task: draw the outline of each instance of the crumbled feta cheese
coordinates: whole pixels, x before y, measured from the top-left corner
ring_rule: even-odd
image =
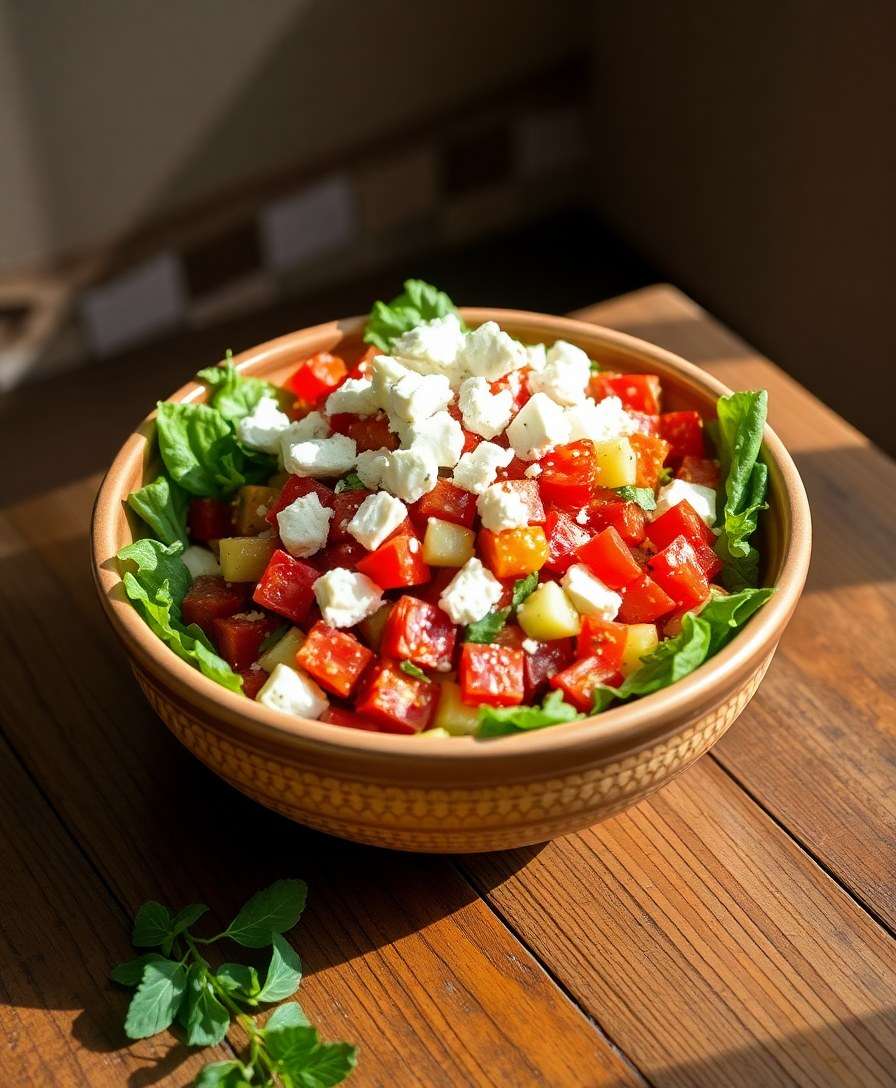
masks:
[[[487,488],[477,499],[477,509],[484,528],[496,532],[528,526],[529,508],[517,489],[509,487],[505,484],[497,483]]]
[[[349,378],[337,389],[329,395],[325,403],[326,413],[331,416],[340,413],[351,413],[363,416],[373,415],[379,408],[377,393],[371,379],[365,378],[354,379]]]
[[[356,444],[354,440],[338,434],[327,438],[318,438],[298,442],[285,447],[283,461],[285,469],[292,474],[304,477],[325,477],[340,476],[351,470],[355,466],[356,454]]]
[[[306,674],[283,663],[278,663],[257,695],[256,700],[264,706],[302,717],[314,719],[318,719],[328,707],[329,703],[327,697],[318,685]]]
[[[281,444],[286,444],[326,437],[330,434],[329,424],[324,415],[318,411],[311,411],[301,419],[291,424],[281,435]]]
[[[260,399],[251,413],[240,420],[237,425],[237,434],[240,441],[250,448],[259,450],[269,454],[276,454],[279,449],[280,436],[290,425],[290,418],[280,409],[275,397],[264,396]]]
[[[382,590],[369,578],[363,574],[338,567],[327,572],[314,582],[313,588],[317,602],[326,623],[338,628],[350,627],[360,622],[379,608],[382,601]]]
[[[542,473],[542,468],[540,464],[535,461],[524,470],[524,476],[528,478],[535,478]]]
[[[388,454],[385,466],[382,473],[381,486],[393,494],[408,503],[414,502],[434,488],[438,475],[438,466],[429,448],[415,448],[409,449],[400,449]]]
[[[539,371],[543,369],[546,364],[546,346],[542,343],[526,346],[527,363],[531,371]]]
[[[400,432],[404,446],[414,449],[426,449],[435,460],[438,467],[454,468],[463,452],[464,436],[462,426],[446,411],[440,411],[428,419],[401,427]]]
[[[406,505],[383,490],[365,498],[346,527],[347,532],[366,548],[372,551],[379,547],[394,530],[404,521],[408,514]]]
[[[411,423],[420,422],[445,409],[452,399],[452,391],[448,380],[444,375],[438,374],[421,375],[414,372],[408,372],[389,390],[387,403],[383,406],[399,420]]]
[[[410,553],[415,554],[420,551],[421,546],[419,540],[415,537],[410,537],[407,545]]]
[[[220,566],[215,556],[210,550],[192,544],[182,553],[181,558],[193,579],[207,575],[217,575],[221,573]]]
[[[460,351],[464,344],[464,334],[457,314],[450,314],[424,322],[397,338],[392,349],[396,355],[420,373],[440,373],[450,377]]]
[[[483,438],[491,439],[503,433],[511,418],[514,405],[513,395],[509,389],[504,389],[496,393],[492,392],[488,381],[483,377],[471,377],[463,381],[459,390],[459,404],[463,418],[464,427]]]
[[[576,346],[561,340],[555,343],[547,353],[545,367],[529,374],[529,388],[532,393],[544,392],[559,404],[568,406],[578,404],[584,396],[590,377],[590,362],[586,353]]]
[[[544,393],[538,392],[531,397],[517,414],[506,431],[507,437],[517,456],[524,460],[534,460],[540,458],[553,446],[565,443],[569,440],[569,428],[563,409]]]
[[[384,447],[379,449],[361,452],[357,454],[355,471],[365,486],[371,490],[377,490],[380,486],[384,471],[389,462],[390,451]]]
[[[474,376],[483,377],[490,381],[494,381],[513,371],[527,365],[528,359],[525,347],[506,333],[493,321],[487,321],[472,332],[468,334],[459,357],[466,372]]]
[[[709,526],[713,526],[716,519],[716,491],[712,488],[679,479],[675,479],[659,490],[657,497],[657,506],[651,517],[657,518],[683,500],[687,500],[701,519]]]
[[[575,521],[581,526],[587,525],[588,520],[588,512],[587,508],[583,507],[575,514]]]
[[[607,621],[614,620],[622,604],[622,597],[617,593],[610,589],[583,564],[575,564],[569,567],[562,580],[562,586],[577,611],[582,614],[598,616]]]
[[[539,641],[530,638],[526,638],[521,641],[521,647],[526,653],[533,654],[537,652],[541,645]]]
[[[475,623],[488,614],[501,597],[503,590],[501,583],[482,564],[480,560],[474,557],[468,560],[444,589],[440,597],[439,606],[447,613],[454,623],[465,624]]]
[[[587,398],[567,409],[565,415],[570,431],[569,441],[588,439],[598,442],[629,436],[638,430],[639,422],[623,408],[620,398],[610,395],[597,403],[591,398]]]
[[[498,469],[509,465],[513,457],[513,451],[484,440],[471,451],[463,454],[454,470],[453,479],[455,485],[476,494],[484,492],[495,480]]]
[[[392,387],[403,377],[412,372],[406,365],[391,356],[385,355],[376,355],[372,361],[370,373],[370,378],[380,407],[386,408],[388,403],[388,394]]]
[[[307,557],[316,553],[326,542],[329,530],[329,523],[335,511],[322,505],[317,494],[312,492],[299,498],[276,514],[280,537],[286,550],[295,557]]]

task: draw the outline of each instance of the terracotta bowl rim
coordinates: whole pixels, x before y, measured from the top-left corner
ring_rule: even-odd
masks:
[[[796,466],[775,432],[766,426],[763,451],[766,461],[779,472],[789,516],[783,519],[782,557],[774,595],[727,647],[693,673],[668,688],[588,718],[524,734],[482,741],[472,737],[428,738],[355,730],[307,719],[290,718],[229,691],[200,674],[157,639],[122,594],[115,556],[116,528],[134,462],[145,457],[154,411],[125,441],[100,485],[91,525],[91,567],[103,607],[128,654],[190,706],[202,705],[213,718],[277,746],[288,745],[334,757],[355,755],[408,765],[447,765],[519,762],[535,773],[540,761],[589,764],[607,756],[633,752],[722,701],[725,694],[772,652],[797,603],[806,577],[812,545],[808,500]],[[586,322],[528,311],[488,308],[462,308],[461,313],[473,326],[489,319],[519,329],[531,326],[551,330],[555,338],[582,339],[654,359],[677,373],[688,385],[718,397],[732,391],[706,372],[669,351],[625,333]],[[299,330],[255,346],[234,357],[236,367],[250,371],[265,360],[295,349],[297,341],[327,334],[357,335],[365,318],[353,317]],[[192,380],[166,399],[196,400],[205,387]]]

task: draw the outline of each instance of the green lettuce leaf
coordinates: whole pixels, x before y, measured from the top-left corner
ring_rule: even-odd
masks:
[[[710,640],[707,658],[718,652],[762,605],[774,594],[774,588],[748,588],[729,595],[715,594],[699,613],[699,618],[710,626]]]
[[[624,486],[615,489],[620,498],[627,502],[635,502],[643,509],[649,512],[656,509],[656,498],[653,489],[644,487]]]
[[[560,691],[553,691],[545,697],[541,706],[487,707],[480,707],[477,735],[482,738],[501,736],[541,728],[572,721],[584,717],[575,708],[565,702]]]
[[[389,351],[394,340],[423,322],[444,316],[457,310],[452,301],[444,292],[420,280],[408,279],[404,284],[404,292],[388,303],[378,301],[374,303],[364,331],[364,341],[373,344],[385,352]]]
[[[197,378],[209,385],[211,390],[208,403],[228,421],[235,423],[253,411],[261,399],[269,396],[282,405],[284,395],[280,388],[257,377],[240,375],[230,360],[232,353],[228,351],[224,363],[198,371]]]
[[[152,482],[132,492],[127,499],[128,504],[153,532],[158,540],[167,545],[179,542],[186,547],[189,543],[187,528],[187,511],[189,498],[186,492],[165,475],[160,475]]]

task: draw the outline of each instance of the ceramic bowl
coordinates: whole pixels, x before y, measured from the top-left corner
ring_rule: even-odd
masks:
[[[672,687],[591,718],[524,735],[481,741],[471,738],[431,739],[366,732],[283,715],[221,688],[182,661],[151,633],[123,595],[115,553],[132,540],[135,529],[123,500],[151,473],[152,415],[126,440],[100,488],[92,526],[93,571],[102,604],[151,706],[180,741],[216,774],[260,803],[302,824],[348,839],[401,850],[447,852],[489,851],[536,843],[589,826],[645,798],[705,753],[733,723],[757,690],[802,591],[810,554],[810,519],[805,491],[793,462],[772,429],[766,429],[763,452],[769,468],[769,507],[762,526],[765,585],[775,585],[777,592],[723,651]],[[662,376],[666,409],[695,408],[711,418],[717,397],[730,390],[698,368],[660,348],[615,331],[567,319],[516,311],[469,309],[462,313],[471,326],[490,319],[530,343],[568,339],[612,370],[653,372]],[[240,370],[280,383],[302,357],[320,350],[358,349],[363,321],[355,318],[301,330],[246,351],[234,360]],[[176,401],[202,401],[205,388],[191,381],[169,399]]]

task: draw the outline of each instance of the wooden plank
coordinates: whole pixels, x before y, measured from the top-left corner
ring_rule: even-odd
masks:
[[[870,908],[891,927],[896,929],[896,791],[892,783],[896,760],[896,656],[896,587],[891,545],[896,535],[896,464],[779,369],[755,353],[673,288],[655,287],[591,308],[580,315],[656,342],[687,357],[735,388],[768,388],[771,421],[799,465],[810,499],[814,529],[813,562],[804,596],[756,699],[714,751],[714,756]]]
[[[785,835],[712,761],[703,760],[649,801],[591,830],[538,848],[467,857],[461,865],[487,897],[657,1088],[773,1088],[793,1085],[838,1088],[893,1086],[896,1067],[896,943]]]
[[[299,875],[310,881],[310,906],[294,938],[306,968],[301,1001],[326,1038],[354,1039],[363,1050],[356,1085],[589,1084],[632,1086],[643,1082],[518,942],[447,860],[388,854],[340,843],[292,825],[234,793],[179,747],[145,705],[86,583],[87,553],[84,531],[94,487],[70,488],[19,511],[0,538],[0,675],[6,695],[0,716],[6,734],[115,893],[130,907],[151,896],[178,905],[198,899],[212,904],[219,921],[258,887],[280,876]]]

